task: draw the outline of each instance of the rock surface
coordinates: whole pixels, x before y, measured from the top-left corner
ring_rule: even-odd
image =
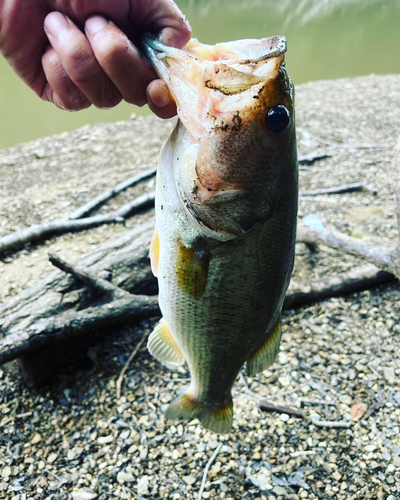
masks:
[[[281,351],[274,366],[251,379],[243,372],[234,388],[235,418],[230,435],[216,435],[201,428],[197,423],[164,422],[163,409],[187,383],[188,373],[185,366],[174,373],[163,367],[142,348],[125,375],[121,400],[116,400],[116,379],[136,343],[153,324],[145,320],[133,328],[116,328],[102,333],[86,353],[37,391],[27,389],[19,380],[0,370],[0,498],[9,500],[95,498],[102,500],[140,498],[197,499],[206,464],[220,442],[224,443],[208,474],[202,498],[266,500],[400,498],[400,386],[399,382],[400,310],[397,282],[340,298],[336,298],[284,313]],[[365,180],[377,190],[377,196],[369,192],[301,198],[299,218],[315,213],[325,225],[333,224],[347,234],[389,246],[398,238],[390,182],[391,169],[400,155],[400,75],[373,76],[316,82],[297,87],[297,121],[300,154],[328,151],[331,156],[300,172],[301,190],[311,190]],[[0,234],[65,215],[105,189],[154,164],[161,144],[173,124],[150,118],[96,126],[0,151]],[[0,292],[3,302],[54,271],[46,261],[49,248],[71,259],[127,230],[122,226],[108,226],[55,238],[0,258]],[[295,278],[299,281],[350,269],[362,260],[322,246],[315,254],[299,243],[297,247]],[[302,419],[261,412],[256,402],[262,398],[303,411],[306,418]],[[110,210],[152,186],[140,186],[109,202]],[[318,427],[315,421],[350,421],[349,429]],[[132,218],[126,226],[133,226],[137,218]]]

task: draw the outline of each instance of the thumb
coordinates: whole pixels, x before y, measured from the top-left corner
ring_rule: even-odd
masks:
[[[131,0],[131,16],[136,18],[131,20],[132,23],[137,25],[138,19],[138,13],[141,20],[141,27],[147,26],[152,31],[158,33],[163,43],[169,46],[180,48],[186,44],[190,40],[192,33],[191,27],[186,17],[172,0],[147,0],[142,7],[138,7],[138,4],[132,5],[133,0]],[[139,14],[138,9],[143,11]]]

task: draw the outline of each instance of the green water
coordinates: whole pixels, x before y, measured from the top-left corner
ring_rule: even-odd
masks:
[[[208,43],[245,38],[259,38],[278,34],[285,35],[288,41],[287,68],[295,84],[312,80],[327,79],[370,74],[400,73],[400,0],[179,0],[178,4],[191,22],[194,36],[203,42]],[[149,110],[122,103],[112,110],[103,111],[92,108],[76,113],[62,111],[36,97],[14,74],[2,58],[0,58],[0,149],[18,143],[76,128],[88,123],[123,120],[133,114],[148,114]]]

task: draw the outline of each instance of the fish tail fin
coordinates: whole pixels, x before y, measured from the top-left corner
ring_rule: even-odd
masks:
[[[247,360],[247,374],[251,376],[269,368],[273,364],[278,353],[281,337],[281,321],[279,317],[272,332],[262,346],[252,355]]]
[[[187,391],[172,402],[167,409],[165,415],[167,419],[171,419],[190,420],[196,418],[201,422],[204,427],[218,433],[229,433],[231,429],[233,417],[233,404],[231,399],[228,404],[223,407],[217,408],[211,408],[203,405],[191,396],[189,391]]]

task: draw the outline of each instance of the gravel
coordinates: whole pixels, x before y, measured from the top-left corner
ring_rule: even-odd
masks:
[[[221,443],[221,447],[208,472],[202,498],[233,500],[339,499],[400,499],[400,367],[398,357],[400,342],[400,292],[397,282],[284,312],[282,345],[274,366],[251,379],[243,370],[234,387],[235,414],[232,433],[220,436],[202,428],[196,420],[189,422],[166,422],[162,413],[166,405],[187,386],[189,374],[183,366],[173,373],[150,357],[145,349],[140,350],[124,377],[121,400],[116,399],[116,379],[135,345],[155,322],[143,321],[134,327],[116,328],[97,334],[94,344],[69,366],[64,368],[45,386],[32,390],[5,368],[0,371],[0,498],[9,500],[54,499],[197,499],[206,465]],[[366,180],[377,191],[301,198],[299,218],[316,213],[326,226],[334,225],[347,234],[392,247],[397,239],[395,211],[389,176],[400,151],[400,76],[373,76],[308,83],[297,88],[297,117],[300,155],[329,150],[331,155],[299,173],[302,191]],[[298,281],[348,270],[362,260],[323,246],[313,252],[298,243],[294,278]],[[0,263],[0,278],[15,286],[3,294],[5,299],[24,287],[22,260],[32,258],[33,252],[45,253],[50,245],[66,245],[61,237],[15,255]],[[117,136],[134,128],[138,169],[145,163],[145,148],[140,142],[140,132],[145,141],[151,127],[153,143],[159,142],[169,126],[152,118],[113,125]],[[24,179],[20,152],[32,147],[45,163],[50,142],[62,139],[52,138],[0,152],[0,161],[7,169],[11,186],[13,174]],[[258,403],[262,399],[303,412],[303,418],[260,411]],[[78,173],[70,166],[62,174],[63,182],[71,185],[63,195],[72,208]],[[12,204],[31,196],[30,186],[19,180],[8,193]],[[104,189],[104,171],[92,172],[90,197]],[[39,210],[28,223],[52,217],[55,209],[48,202],[45,216]],[[99,242],[112,237],[112,227],[103,232],[87,231],[87,238],[94,234]],[[93,130],[105,130],[99,137],[98,148],[110,137],[110,126],[95,126]],[[120,166],[118,160],[107,163],[106,152],[103,160],[111,177]],[[43,192],[57,174],[46,173],[38,188]],[[343,148],[379,143],[390,144],[381,148]],[[71,136],[79,155],[79,131]],[[2,215],[9,225],[13,214],[3,209]],[[71,235],[71,246],[83,239],[81,235]],[[20,165],[14,172],[4,160]],[[343,146],[329,149],[328,140]],[[151,150],[146,157],[153,159],[157,153]],[[111,185],[123,180],[116,174]],[[328,425],[339,421],[343,428]]]

